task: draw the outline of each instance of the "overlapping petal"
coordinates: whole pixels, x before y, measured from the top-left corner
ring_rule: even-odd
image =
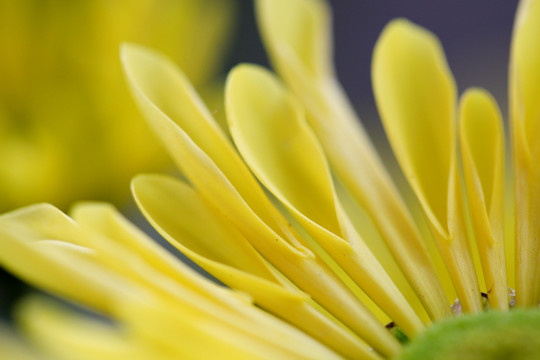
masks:
[[[135,96],[150,125],[161,139],[180,168],[202,197],[210,203],[247,238],[257,251],[296,285],[337,318],[361,336],[381,353],[390,354],[397,352],[398,344],[385,330],[346,286],[331,271],[328,267],[305,246],[304,242],[295,232],[290,225],[271,203],[248,169],[183,76],[168,60],[148,50],[138,47],[126,46],[123,51],[123,60],[127,76]]]
[[[132,186],[135,198],[141,210],[152,224],[167,240],[204,269],[227,285],[250,295],[256,304],[290,322],[310,335],[348,357],[356,358],[377,359],[376,355],[358,338],[346,331],[323,313],[319,312],[307,295],[297,289],[263,259],[240,233],[188,185],[172,178],[159,175],[142,175],[134,179]]]
[[[365,292],[403,328],[406,333],[413,335],[423,327],[417,316],[360,237],[355,231],[337,199],[325,156],[317,140],[305,121],[301,108],[295,100],[271,74],[259,67],[244,65],[234,69],[229,76],[226,89],[227,113],[232,135],[241,154],[260,180],[293,214],[297,219],[346,272],[356,281]]]
[[[508,310],[505,255],[504,222],[504,129],[495,100],[483,89],[471,89],[464,94],[457,113],[456,86],[436,36],[402,18],[389,23],[375,46],[372,69],[374,92],[381,117],[395,155],[424,212],[445,264],[433,264],[416,224],[381,163],[337,81],[332,66],[329,10],[324,0],[257,0],[257,15],[264,40],[282,83],[269,71],[255,65],[241,65],[232,70],[227,81],[225,100],[228,130],[221,129],[187,79],[168,58],[141,46],[123,45],[121,56],[128,83],[146,120],[183,173],[185,181],[162,175],[141,175],[132,180],[132,193],[142,214],[167,241],[229,288],[198,275],[134,226],[110,206],[98,203],[77,203],[68,216],[49,205],[38,205],[0,216],[0,264],[38,286],[98,312],[90,317],[39,297],[31,297],[20,305],[16,324],[34,344],[61,359],[77,358],[79,352],[88,358],[195,359],[218,357],[225,359],[338,359],[342,357],[375,360],[399,355],[403,332],[412,339],[431,319],[438,320],[452,313],[437,273],[443,265],[450,273],[458,298],[451,310],[477,312],[487,307]],[[516,20],[510,78],[517,217],[517,305],[535,306],[540,297],[540,248],[538,244],[540,204],[540,143],[536,137],[540,130],[539,81],[540,0],[523,1]],[[365,244],[353,216],[355,205],[380,233]],[[384,268],[393,261],[379,258],[382,237],[403,273]],[[400,284],[403,274],[411,286]]]
[[[469,253],[459,172],[456,159],[455,115],[456,93],[454,81],[446,63],[443,51],[437,39],[429,32],[405,20],[397,19],[388,24],[381,34],[374,51],[372,73],[374,92],[380,115],[391,145],[407,179],[423,207],[438,241],[438,246],[450,272],[462,306],[467,311],[481,311],[480,294],[472,258]]]
[[[504,236],[504,134],[501,116],[496,103],[492,96],[484,90],[478,89],[470,89],[461,97],[460,112],[460,140],[465,182],[477,244],[482,262],[483,271],[486,283],[486,291],[492,307],[504,310],[508,308],[508,288],[506,270]]]
[[[12,237],[2,240],[16,244],[33,241],[40,244],[40,248],[24,247],[20,256],[33,259],[36,264],[46,263],[49,267],[27,267],[22,260],[19,265],[7,262],[12,247],[4,246],[7,255],[1,258],[2,264],[8,265],[16,272],[22,272],[33,283],[104,313],[118,323],[144,345],[161,348],[162,353],[170,357],[202,358],[220,348],[224,358],[340,358],[336,354],[296,329],[254,307],[248,299],[210,282],[167,253],[108,206],[97,204],[81,204],[74,209],[75,221],[50,206],[36,206],[0,217],[0,227]],[[37,316],[23,319],[36,333],[39,339],[55,335],[40,333],[40,321],[45,315],[60,333],[66,330],[64,312],[50,311],[48,307],[37,306]],[[85,260],[78,248],[88,249],[93,258]],[[185,343],[177,343],[179,335],[193,340]],[[75,339],[70,346],[84,346]],[[211,343],[214,347],[202,347],[200,343]],[[257,332],[260,327],[267,329],[267,333]]]
[[[256,3],[259,29],[273,65],[286,84],[297,96],[306,110],[307,120],[321,143],[332,169],[354,197],[364,208],[388,245],[393,256],[430,316],[435,319],[450,315],[448,308],[442,305],[446,297],[416,226],[392,182],[341,87],[335,77],[331,59],[331,40],[329,11],[324,1],[314,0],[260,0]]]

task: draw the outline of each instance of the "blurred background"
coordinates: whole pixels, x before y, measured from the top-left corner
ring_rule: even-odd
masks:
[[[118,45],[124,41],[142,43],[166,54],[182,67],[214,112],[220,116],[223,112],[219,89],[227,71],[240,61],[268,65],[253,16],[253,2],[249,0],[0,0],[0,213],[36,202],[49,202],[65,210],[77,200],[109,200],[147,229],[129,199],[129,180],[135,173],[153,171],[171,171],[170,163],[140,117],[124,83],[118,58]],[[517,2],[504,0],[448,1],[416,0],[356,1],[330,0],[334,18],[333,25],[337,74],[374,142],[386,153],[387,146],[374,105],[370,81],[372,49],[384,25],[393,18],[405,17],[429,29],[441,39],[460,92],[471,86],[485,87],[495,95],[505,115],[507,106],[507,71],[512,24]],[[0,268],[0,316],[6,318],[12,303],[28,288]]]

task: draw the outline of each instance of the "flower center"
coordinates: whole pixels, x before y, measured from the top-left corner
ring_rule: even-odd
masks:
[[[394,360],[482,360],[531,360],[540,358],[540,310],[529,310],[515,309],[507,312],[486,312],[475,315],[466,315],[436,323],[415,339],[406,345],[402,354]]]

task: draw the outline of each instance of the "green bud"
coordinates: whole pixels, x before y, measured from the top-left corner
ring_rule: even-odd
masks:
[[[540,309],[529,310],[516,309],[505,312],[487,312],[475,315],[464,315],[457,318],[448,319],[435,324],[405,346],[404,351],[394,360],[535,360],[540,359]]]

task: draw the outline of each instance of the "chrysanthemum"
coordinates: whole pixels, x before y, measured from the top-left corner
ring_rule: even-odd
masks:
[[[540,101],[540,0],[522,1],[516,20],[510,67],[511,130],[515,189],[515,235],[504,237],[504,130],[497,104],[485,89],[469,89],[457,104],[455,84],[436,36],[405,20],[394,20],[383,30],[374,52],[372,72],[374,91],[381,118],[398,161],[420,205],[431,233],[423,232],[388,175],[335,78],[331,60],[328,8],[322,0],[257,0],[257,14],[261,33],[278,76],[256,65],[239,65],[228,76],[225,97],[228,132],[218,126],[183,74],[161,54],[136,45],[125,45],[120,53],[129,84],[143,114],[185,176],[182,180],[163,175],[140,175],[131,182],[134,198],[147,219],[163,237],[227,287],[203,278],[153,242],[108,205],[84,203],[75,206],[68,217],[49,205],[36,205],[0,217],[1,264],[44,289],[94,310],[111,320],[83,316],[39,297],[26,300],[18,309],[18,321],[26,336],[58,358],[203,359],[331,359],[335,358],[374,359],[402,357],[408,359],[534,359],[539,352],[540,312],[509,307],[536,308],[540,297],[538,236],[540,231]],[[380,235],[365,236],[363,225],[370,221]],[[515,242],[515,260],[504,253]]]
[[[0,1],[0,212],[39,202],[49,202],[64,209],[77,199],[99,199],[121,204],[129,198],[129,180],[140,171],[157,171],[170,165],[158,142],[146,134],[148,130],[129,95],[118,60],[118,48],[121,42],[134,41],[158,49],[178,62],[196,87],[207,87],[222,59],[232,25],[233,5],[230,0],[23,0],[21,1]]]

